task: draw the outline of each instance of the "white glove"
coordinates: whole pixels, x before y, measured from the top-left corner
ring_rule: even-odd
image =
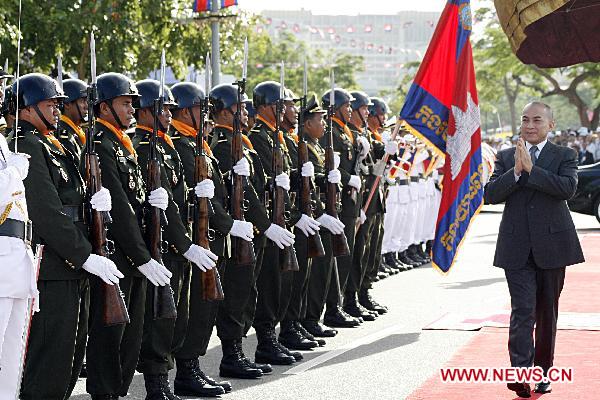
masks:
[[[360,212],[360,216],[359,218],[361,226],[365,222],[367,218],[365,213],[363,209],[361,209]]]
[[[153,285],[158,286],[163,286],[170,283],[170,279],[172,274],[167,268],[160,263],[153,259],[150,259],[150,261],[138,267],[138,269]]]
[[[8,156],[6,160],[8,167],[12,166],[16,168],[22,180],[26,179],[28,174],[29,164],[28,156],[24,154],[20,153],[16,154],[17,153],[8,153]]]
[[[368,139],[363,136],[358,136],[356,140],[358,141],[360,151],[359,158],[365,158],[368,154],[370,150],[370,144],[368,140]]]
[[[314,219],[303,213],[301,217],[295,225],[298,228],[307,236],[314,235],[319,229],[320,223]]]
[[[216,266],[216,262],[219,257],[209,250],[197,245],[192,244],[188,250],[183,254],[183,256],[197,266],[200,270],[204,272],[213,268]]]
[[[320,216],[317,220],[320,224],[332,233],[336,235],[344,233],[344,228],[345,226],[340,220],[329,215],[324,213]]]
[[[167,192],[164,188],[160,187],[152,191],[148,197],[148,201],[151,206],[159,208],[163,210],[166,210],[168,206],[168,201],[169,201]]]
[[[93,209],[100,212],[106,211],[110,211],[112,207],[111,195],[109,190],[103,187],[91,197],[90,202]]]
[[[339,170],[338,169],[334,169],[329,172],[327,178],[328,182],[338,184],[341,182],[341,174]]]
[[[290,189],[290,180],[289,176],[285,173],[280,173],[282,174],[277,175],[275,179],[276,186],[280,187],[287,191],[291,190]]]
[[[335,152],[334,155],[334,168],[337,169],[339,168],[340,162],[340,156],[338,152]]]
[[[265,231],[265,235],[272,241],[281,249],[282,249],[291,245],[294,243],[295,235],[291,232],[284,228],[280,226],[275,224],[271,224],[267,230]]]
[[[398,144],[396,141],[392,140],[389,140],[385,142],[385,152],[390,155],[395,155],[398,151]]]
[[[355,175],[351,175],[350,179],[349,180],[348,185],[353,187],[360,191],[361,188],[361,180],[359,176]]]
[[[214,191],[215,187],[213,181],[210,179],[204,179],[196,185],[194,190],[197,197],[201,198],[205,198],[212,199],[214,196]]]
[[[233,172],[238,175],[245,176],[250,176],[250,166],[248,160],[245,158],[241,158],[233,167]]]
[[[251,241],[254,237],[253,231],[253,227],[252,223],[238,220],[234,220],[233,224],[229,232],[230,235],[240,238],[247,241]]]
[[[113,261],[105,257],[100,256],[95,254],[91,254],[84,263],[82,268],[92,274],[97,276],[102,279],[105,283],[109,285],[113,285],[119,282],[119,278],[123,278],[124,276],[117,268]]]
[[[313,162],[307,162],[302,165],[301,175],[304,177],[314,177],[314,165],[311,163]]]

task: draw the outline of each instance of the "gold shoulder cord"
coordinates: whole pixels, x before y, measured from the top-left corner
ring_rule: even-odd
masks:
[[[5,209],[0,216],[0,225],[2,225],[5,221],[10,213],[12,209],[12,207],[14,203],[12,201]]]
[[[318,161],[320,166],[324,165],[324,161],[321,156],[316,150],[314,146],[310,144],[307,144],[308,149],[314,154]]]

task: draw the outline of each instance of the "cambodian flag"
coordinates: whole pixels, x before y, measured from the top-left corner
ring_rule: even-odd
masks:
[[[211,11],[212,5],[211,0],[194,0],[193,7],[193,12],[200,12]],[[225,8],[239,4],[237,0],[220,0],[220,8]]]
[[[446,274],[453,265],[457,252],[472,219],[481,208],[483,196],[480,118],[470,37],[472,26],[470,0],[449,0],[441,16],[424,59],[411,87],[400,115],[414,134],[429,142],[440,155],[445,155],[445,161],[442,200],[438,214],[435,239],[432,249],[433,265]]]

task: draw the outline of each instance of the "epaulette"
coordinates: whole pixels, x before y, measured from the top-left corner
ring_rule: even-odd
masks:
[[[150,144],[149,141],[141,141],[136,144],[140,145],[148,145]]]
[[[96,140],[94,140],[94,143],[96,144],[100,144],[103,142]]]
[[[178,140],[182,138],[179,136],[171,136],[172,141],[173,140]]]

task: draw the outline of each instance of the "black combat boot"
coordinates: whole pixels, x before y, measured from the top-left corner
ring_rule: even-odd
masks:
[[[324,339],[318,338],[313,335],[305,329],[303,325],[298,321],[294,321],[294,325],[297,331],[298,331],[305,337],[309,340],[316,342],[320,347],[325,346],[326,342]]]
[[[181,396],[208,397],[215,397],[225,393],[225,389],[221,386],[213,385],[208,382],[202,377],[198,359],[176,359],[176,363],[177,369],[174,384],[174,389],[176,394]]]
[[[244,355],[241,346],[241,339],[239,346],[237,340],[222,340],[222,345],[223,357],[220,364],[220,377],[227,377],[243,379],[256,379],[263,376],[263,372],[258,368],[253,367]]]
[[[164,392],[162,380],[160,375],[156,374],[144,374],[144,380],[145,384],[146,394],[145,400],[170,400]]]
[[[255,361],[261,363],[266,363],[276,365],[290,365],[296,362],[294,357],[285,353],[280,347],[279,343],[277,340],[275,331],[271,328],[263,331],[258,329],[257,333],[258,345],[255,354]]]
[[[371,311],[375,311],[379,314],[384,314],[388,311],[387,307],[381,305],[374,300],[372,298],[368,290],[366,289],[361,289],[358,298],[360,305]]]
[[[337,335],[338,331],[334,329],[329,328],[325,326],[318,321],[312,321],[304,320],[301,325],[311,334],[316,337],[333,337]]]
[[[334,307],[336,308],[326,310],[323,320],[325,325],[329,327],[340,328],[351,328],[359,326],[363,322],[362,318],[357,318],[353,317],[348,314],[340,307]]]
[[[304,336],[301,332],[297,330],[295,325],[293,321],[282,321],[280,325],[281,327],[280,333],[278,339],[280,343],[289,349],[296,350],[310,350],[314,348],[319,346],[318,342],[314,340],[311,340]]]
[[[426,262],[427,263],[431,262],[431,259],[429,255],[429,252],[426,253],[423,249],[423,244],[425,243],[421,243],[417,245],[416,244],[417,253],[420,257],[424,259]]]
[[[344,306],[343,308],[345,312],[354,317],[359,317],[366,321],[374,321],[376,318],[376,314],[379,315],[378,313],[372,312],[361,306],[358,302],[356,297],[356,293],[349,293],[347,292],[344,297]]]

